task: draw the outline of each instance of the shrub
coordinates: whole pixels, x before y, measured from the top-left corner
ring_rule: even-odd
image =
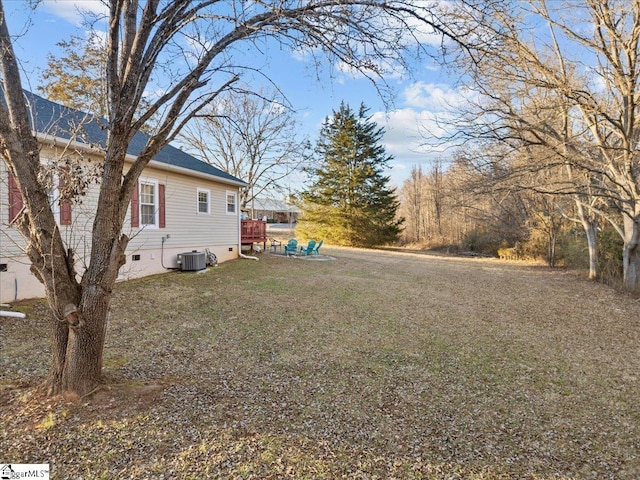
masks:
[[[610,285],[619,285],[622,283],[623,273],[622,250],[623,246],[623,240],[613,227],[607,226],[598,232],[598,236],[599,262],[600,278],[603,283]]]
[[[462,239],[460,247],[462,251],[468,251],[485,254],[494,255],[501,246],[503,241],[498,233],[492,231],[474,230],[469,233]]]

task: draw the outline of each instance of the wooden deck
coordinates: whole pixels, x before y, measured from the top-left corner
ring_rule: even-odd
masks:
[[[266,249],[266,243],[268,239],[266,229],[267,222],[258,220],[241,220],[241,245],[251,245],[251,250],[253,250],[253,243],[263,243],[264,252]]]

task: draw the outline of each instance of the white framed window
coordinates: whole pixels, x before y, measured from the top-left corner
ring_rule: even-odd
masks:
[[[159,224],[158,182],[146,180],[140,182],[139,200],[140,208],[140,225],[149,228],[158,228]]]
[[[226,214],[231,215],[236,215],[237,213],[237,193],[229,191],[227,191],[226,194]]]
[[[197,188],[197,214],[210,214],[210,199],[211,197],[210,190],[203,189]]]
[[[49,187],[47,190],[51,210],[58,225],[71,225],[72,217],[72,208],[71,201],[61,199],[61,189],[64,184],[69,181],[68,175],[68,171],[62,172],[54,171],[50,173]]]

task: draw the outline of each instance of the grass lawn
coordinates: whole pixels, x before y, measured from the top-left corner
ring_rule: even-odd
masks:
[[[440,479],[615,479],[640,479],[640,301],[565,273],[523,263],[322,247],[334,260],[312,261],[262,253],[260,261],[242,260],[225,263],[204,273],[174,273],[118,284],[114,297],[105,353],[105,386],[86,398],[39,398],[33,389],[48,371],[47,307],[41,301],[18,305],[28,319],[0,318],[0,462],[50,464],[54,479],[145,478]]]

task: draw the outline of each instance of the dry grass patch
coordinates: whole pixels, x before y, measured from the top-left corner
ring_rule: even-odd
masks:
[[[51,463],[55,478],[404,478],[607,478],[640,478],[640,408],[637,403],[640,335],[640,304],[611,290],[539,266],[485,259],[461,259],[392,252],[327,249],[335,261],[313,262],[265,254],[259,262],[241,260],[222,265],[203,274],[171,274],[124,283],[117,286],[105,354],[105,387],[85,399],[41,399],[32,389],[47,371],[46,311],[41,303],[28,303],[29,319],[0,319],[3,348],[0,363],[0,439],[4,462]]]

